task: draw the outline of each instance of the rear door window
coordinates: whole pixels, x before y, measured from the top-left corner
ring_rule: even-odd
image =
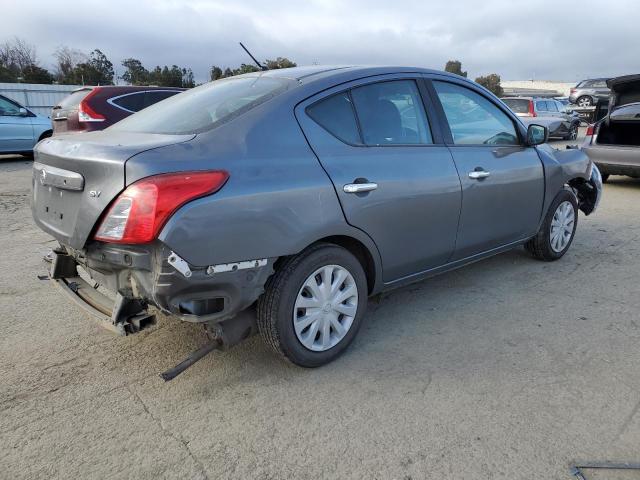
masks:
[[[536,111],[540,112],[544,112],[548,111],[547,102],[545,101],[536,101]]]
[[[434,81],[434,86],[443,109],[453,138],[454,144],[459,145],[516,145],[520,144],[514,123],[508,115],[492,102],[482,95],[468,88],[448,82]]]
[[[306,110],[308,115],[317,123],[337,138],[347,143],[356,144],[361,143],[360,135],[358,129],[350,97],[348,92],[342,92],[322,100],[310,106]]]
[[[553,112],[557,112],[559,111],[557,105],[555,101],[548,101],[546,102],[548,111]]]
[[[360,125],[365,145],[397,145],[432,144],[433,142],[427,118],[419,91],[414,80],[396,80],[376,83],[355,88],[351,92],[355,108]]]
[[[145,92],[143,90],[142,92],[138,92],[126,94],[110,98],[108,102],[113,105],[119,108],[129,112],[138,112],[144,108],[143,104],[145,96]]]

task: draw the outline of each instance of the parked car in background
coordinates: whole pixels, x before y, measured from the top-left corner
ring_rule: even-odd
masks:
[[[603,118],[588,128],[582,149],[600,168],[604,181],[608,179],[609,175],[623,175],[640,178],[640,74],[623,76],[611,79],[607,83],[611,91],[608,112]]]
[[[605,98],[609,96],[610,91],[607,85],[607,78],[598,78],[580,81],[576,86],[570,89],[569,101],[581,107],[587,107],[595,105],[599,98]]]
[[[577,137],[580,120],[576,114],[571,111],[567,106],[552,98],[524,97],[507,97],[501,99],[517,116],[521,117],[525,124],[534,123],[542,125],[549,129],[549,136],[555,138],[561,138],[567,140],[575,140]]]
[[[602,186],[597,168],[578,149],[558,151],[545,144],[547,129],[536,124],[525,127],[517,116],[487,90],[461,76],[417,68],[316,66],[258,72],[210,82],[143,110],[101,132],[86,133],[81,142],[69,136],[54,137],[38,145],[34,167],[32,211],[36,224],[60,242],[50,256],[52,282],[115,330],[134,333],[142,327],[149,304],[180,320],[205,324],[220,345],[244,339],[255,330],[244,310],[256,304],[258,331],[271,348],[297,365],[314,368],[333,360],[348,347],[362,325],[369,296],[524,245],[535,258],[548,261],[560,259],[569,249],[576,231],[579,209],[588,215],[597,208]],[[78,275],[78,267],[116,296],[115,303]]]
[[[4,154],[13,153],[30,155],[33,151],[33,148],[36,143],[44,138],[51,136],[52,132],[51,121],[49,118],[36,114],[18,103],[4,96],[0,95],[0,153]]]
[[[53,131],[54,135],[62,133],[102,130],[136,112],[185,90],[181,88],[140,86],[97,86],[95,87],[84,87],[73,92],[54,107],[52,113]]]

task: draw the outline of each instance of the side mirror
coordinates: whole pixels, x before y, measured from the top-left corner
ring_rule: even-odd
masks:
[[[20,107],[19,110],[19,115],[22,116],[28,116],[28,110],[26,108],[22,107]]]
[[[548,128],[543,126],[534,124],[529,124],[527,131],[527,145],[532,146],[539,145],[547,142],[548,138]]]

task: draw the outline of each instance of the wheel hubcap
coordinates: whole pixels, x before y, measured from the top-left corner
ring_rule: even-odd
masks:
[[[573,234],[575,219],[575,214],[573,206],[570,201],[563,201],[557,208],[554,214],[551,224],[550,240],[551,248],[558,253],[564,250],[569,243]]]
[[[309,276],[303,284],[297,296],[294,308],[293,317],[294,330],[299,341],[308,349],[314,351],[325,351],[335,346],[345,337],[352,325],[357,312],[358,302],[358,293],[356,283],[350,272],[340,265],[328,265],[318,269]]]

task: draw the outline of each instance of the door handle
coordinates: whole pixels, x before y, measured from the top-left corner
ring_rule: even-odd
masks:
[[[469,172],[468,175],[469,178],[478,180],[486,178],[490,176],[490,172],[482,170],[474,170],[476,171]]]
[[[359,193],[366,192],[374,190],[378,188],[378,183],[368,182],[370,183],[355,183],[347,184],[343,186],[343,191],[346,193]]]

